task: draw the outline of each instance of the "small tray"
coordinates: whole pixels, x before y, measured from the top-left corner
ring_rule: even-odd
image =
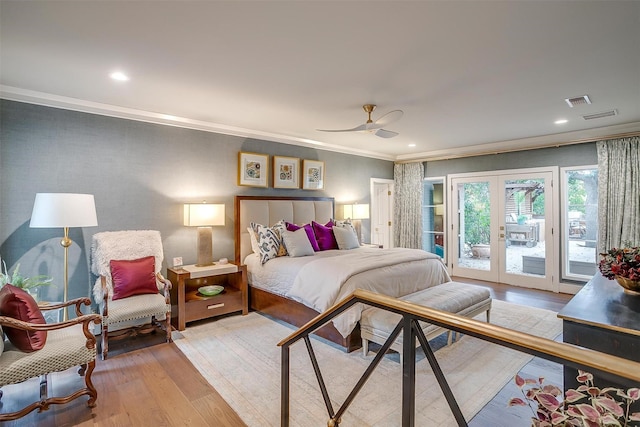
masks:
[[[203,286],[199,288],[198,287],[198,291],[201,295],[208,296],[214,296],[220,293],[224,290],[224,287],[219,285],[210,285],[206,286]]]

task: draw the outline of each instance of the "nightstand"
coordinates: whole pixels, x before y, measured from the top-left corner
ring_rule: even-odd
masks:
[[[187,265],[175,268],[168,268],[167,277],[172,283],[171,297],[172,313],[172,324],[180,331],[185,329],[186,323],[240,311],[245,316],[248,312],[248,291],[246,266],[229,263],[202,267],[197,267],[193,265]],[[220,294],[212,296],[206,296],[199,293],[198,288],[209,285],[223,285],[224,289]]]
[[[360,246],[372,248],[377,248],[382,249],[383,247],[383,245],[382,244],[366,243],[362,243],[362,245]]]

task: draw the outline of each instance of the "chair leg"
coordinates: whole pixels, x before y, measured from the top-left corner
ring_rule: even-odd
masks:
[[[368,353],[368,339],[362,338],[362,344],[363,356],[365,356],[366,357]]]
[[[92,408],[96,406],[97,395],[97,391],[95,387],[92,382],[91,377],[93,371],[95,367],[95,360],[93,360],[87,364],[87,367],[85,375],[85,382],[89,397],[87,404],[88,407]]]
[[[102,335],[101,339],[102,355],[102,359],[106,361],[108,354],[108,326],[103,322]]]
[[[166,313],[165,329],[166,327],[166,339],[167,343],[171,343],[172,342],[171,329],[172,331],[171,320],[171,313],[170,311]]]

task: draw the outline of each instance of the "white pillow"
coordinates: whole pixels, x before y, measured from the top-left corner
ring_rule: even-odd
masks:
[[[256,236],[254,232],[251,227],[247,227],[247,230],[250,236],[252,251],[257,254],[260,254],[260,251]]]
[[[356,234],[352,227],[345,227],[333,226],[333,232],[337,242],[339,249],[344,250],[358,248],[360,245]]]
[[[316,254],[309,240],[305,228],[301,228],[293,232],[286,230],[282,231],[282,237],[284,245],[290,257],[299,257],[312,255]]]

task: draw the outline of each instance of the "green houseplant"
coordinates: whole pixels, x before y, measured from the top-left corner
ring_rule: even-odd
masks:
[[[19,272],[20,266],[18,262],[10,275],[7,269],[6,264],[3,259],[2,264],[2,269],[0,272],[0,288],[7,284],[10,284],[16,287],[23,289],[31,294],[35,294],[38,288],[42,286],[48,286],[52,284],[52,279],[45,275],[39,275],[31,277],[25,277]]]

